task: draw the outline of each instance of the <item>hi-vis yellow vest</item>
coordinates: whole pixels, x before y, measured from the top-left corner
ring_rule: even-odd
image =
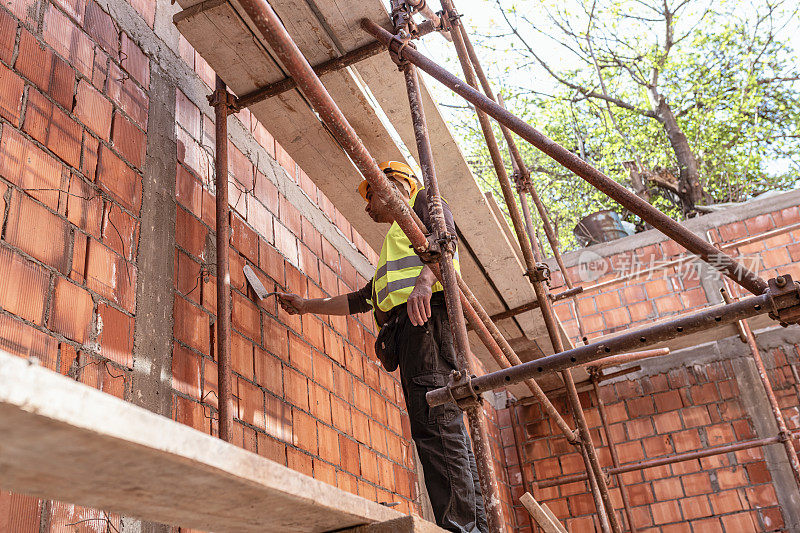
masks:
[[[381,251],[378,265],[373,280],[373,307],[377,306],[382,311],[387,312],[396,306],[406,303],[424,264],[414,251],[408,238],[395,221],[386,235]],[[409,202],[412,210],[418,194],[426,189],[419,189],[411,198]],[[460,272],[458,253],[456,253],[453,262],[456,271]],[[432,288],[432,292],[443,291],[442,285],[437,281]]]

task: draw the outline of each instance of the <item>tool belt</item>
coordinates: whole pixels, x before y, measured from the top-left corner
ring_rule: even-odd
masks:
[[[397,352],[397,336],[399,333],[399,324],[402,319],[408,319],[406,303],[393,307],[388,313],[388,318],[381,328],[375,342],[375,352],[386,372],[392,372],[397,369],[399,362],[399,355]],[[431,308],[445,308],[445,300],[442,292],[437,292],[432,295],[431,302]]]

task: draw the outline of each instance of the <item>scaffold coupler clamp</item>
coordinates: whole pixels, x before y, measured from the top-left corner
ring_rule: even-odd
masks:
[[[412,49],[417,47],[411,42],[412,36],[409,32],[404,29],[400,29],[398,33],[393,35],[388,47],[392,61],[398,66],[398,70],[401,70],[410,62],[402,57],[403,50],[409,45]],[[396,50],[393,50],[392,46],[392,42],[398,43]]]
[[[791,275],[785,274],[768,280],[768,293],[770,296],[770,303],[772,311],[769,314],[770,317],[779,322],[781,326],[786,327],[792,324],[796,324],[800,323],[800,284],[792,280]],[[794,294],[795,296],[793,305],[783,307],[779,307],[776,298],[776,297],[787,293]]]
[[[480,404],[482,399],[472,385],[472,379],[476,376],[472,376],[465,370],[453,370],[449,377],[446,387],[451,400],[462,409],[476,404]],[[454,387],[465,387],[470,395],[458,400],[453,393]]]
[[[518,193],[522,193],[527,192],[527,185],[522,176],[521,172],[515,171],[511,176],[515,185],[516,189]]]
[[[435,235],[429,235],[425,235],[427,244],[424,248],[414,248],[415,253],[417,254],[422,262],[426,264],[431,264],[438,263],[441,257],[442,251],[438,240]]]
[[[545,263],[540,262],[536,264],[533,272],[527,269],[524,275],[528,277],[531,281],[536,282],[542,282],[549,283],[551,276],[551,272],[549,266]]]
[[[452,11],[443,10],[437,13],[441,21],[441,31],[451,32],[455,26],[459,23],[459,20],[463,15],[457,13],[454,8]]]
[[[779,431],[778,436],[780,442],[786,442],[791,440],[792,438],[792,434],[788,429],[784,429],[784,430]]]
[[[212,92],[207,98],[209,105],[216,108],[221,103],[225,105],[229,112],[234,112],[238,111],[237,100],[236,96],[226,90],[217,89]]]

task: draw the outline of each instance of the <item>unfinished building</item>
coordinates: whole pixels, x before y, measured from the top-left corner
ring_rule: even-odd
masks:
[[[393,2],[391,15],[380,1],[324,0],[178,0],[13,0],[0,9],[0,213],[0,531],[436,531],[428,506],[397,373],[383,371],[374,353],[376,328],[371,316],[328,317],[288,315],[271,299],[260,300],[243,275],[248,267],[266,287],[320,298],[359,289],[374,273],[384,229],[369,221],[355,190],[363,175],[379,193],[388,191],[375,159],[418,160],[428,190],[439,189],[455,213],[462,279],[448,272],[447,236],[434,230],[430,239],[400,205],[396,217],[418,251],[443,258],[441,274],[465,370],[429,397],[431,403],[457,401],[468,413],[492,531],[800,531],[800,466],[795,448],[800,419],[797,372],[800,221],[797,190],[677,225],[498,106],[451,0],[437,14],[423,1]],[[554,259],[541,258],[530,224],[535,215],[545,216],[511,132],[538,147],[658,228]],[[417,70],[422,69],[476,106],[514,224],[509,225],[492,199],[483,194]],[[417,52],[412,40],[441,32],[456,46],[466,84]],[[509,177],[488,117],[500,121],[516,173]],[[582,275],[588,251],[594,265],[592,280]]]

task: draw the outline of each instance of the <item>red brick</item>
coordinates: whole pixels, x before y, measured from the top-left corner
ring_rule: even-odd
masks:
[[[87,250],[86,287],[115,302],[130,312],[134,312],[135,302],[136,267],[126,262],[117,254],[97,241],[90,239]]]
[[[112,123],[112,103],[89,83],[82,79],[79,81],[73,112],[78,118],[83,123],[90,129],[104,140],[109,140]]]
[[[743,467],[737,466],[738,467],[720,469],[716,471],[718,485],[720,490],[724,490],[744,486],[748,484],[746,473]]]
[[[656,500],[662,501],[682,498],[684,494],[681,486],[680,479],[676,477],[654,480],[652,484]]]
[[[237,292],[234,292],[232,299],[232,321],[234,328],[242,333],[252,340],[257,344],[261,344],[261,334],[260,313],[257,306]]]
[[[242,221],[239,217],[232,214],[231,235],[231,245],[256,265],[258,262],[258,237],[256,233]]]
[[[287,362],[289,361],[288,348],[288,336],[287,329],[272,318],[267,315],[262,315],[263,319],[264,335],[264,347],[281,360]]]
[[[136,251],[135,247],[138,241],[136,234],[139,224],[137,220],[114,203],[108,202],[105,210],[102,231],[103,242],[108,246],[125,258],[131,260],[135,257]]]
[[[94,58],[94,47],[89,37],[55,7],[48,4],[45,14],[43,35],[46,42],[51,46],[74,67],[85,76],[91,77]]]
[[[98,190],[78,176],[71,174],[67,198],[66,217],[73,224],[96,238],[100,238],[101,232],[101,224],[103,216],[103,201]]]
[[[210,344],[210,327],[208,315],[199,308],[195,307],[179,296],[176,295],[174,305],[174,334],[175,338],[204,354],[209,354]]]
[[[51,95],[62,107],[70,108],[72,101],[75,78],[74,72],[64,61],[57,57],[48,49],[42,46],[36,38],[29,32],[23,29],[20,41],[20,50],[14,68],[21,74],[29,79],[43,91]]]
[[[318,449],[317,440],[317,423],[314,418],[299,410],[293,408],[292,412],[293,420],[293,434],[292,443],[296,446],[313,454],[316,454]]]
[[[353,429],[353,437],[360,442],[366,444],[370,444],[370,434],[369,417],[356,409],[351,409]]]
[[[12,198],[9,213],[5,238],[7,242],[46,264],[56,269],[63,274],[68,275],[71,257],[69,248],[70,238],[70,227],[63,219],[49,211],[26,196],[16,193]]]
[[[99,185],[124,206],[138,216],[142,199],[142,182],[141,177],[114,153],[103,145],[100,150],[97,173]]]
[[[201,113],[197,106],[186,97],[182,91],[176,88],[176,117],[177,123],[187,131],[190,135],[196,139],[200,139],[201,127]]]
[[[250,196],[248,202],[247,221],[253,228],[257,234],[265,240],[271,243],[274,239],[273,232],[273,215],[259,202]]]
[[[6,63],[10,64],[12,59],[15,45],[17,26],[17,21],[9,14],[4,11],[0,15],[0,59]]]
[[[629,438],[633,440],[652,435],[654,433],[652,421],[650,418],[645,418],[641,419],[633,420],[626,423],[626,428]]]
[[[284,395],[287,401],[293,405],[302,409],[309,409],[309,397],[308,382],[307,378],[300,373],[287,367],[283,371],[284,385]]]
[[[696,427],[709,425],[711,421],[708,410],[705,406],[700,406],[683,409],[681,413],[686,427]]]
[[[685,475],[681,477],[681,480],[686,496],[692,496],[700,494],[706,494],[713,491],[710,479],[709,474],[705,472],[700,472],[693,474]]]
[[[681,396],[679,392],[675,390],[673,390],[653,395],[656,405],[656,409],[660,412],[664,412],[683,407]]]
[[[30,195],[54,210],[58,209],[61,186],[61,164],[53,157],[41,150],[13,128],[3,128],[3,136],[0,145],[0,173],[3,177],[27,191]]]
[[[681,521],[680,511],[677,500],[671,500],[671,501],[655,503],[651,507],[654,524],[662,524]]]
[[[233,371],[251,380],[254,378],[254,347],[252,343],[240,335],[234,333],[231,337],[231,364]]]
[[[123,31],[121,43],[121,59],[120,63],[125,70],[147,90],[149,86],[150,70],[148,57],[142,51]]]
[[[133,368],[133,348],[134,318],[127,315],[106,304],[99,304],[98,309],[98,322],[103,324],[98,338],[103,356],[128,368]]]
[[[199,219],[202,217],[203,188],[197,178],[184,167],[178,163],[176,173],[176,191],[175,189],[176,198],[181,205],[187,209]]]
[[[715,515],[719,515],[742,510],[746,508],[747,506],[737,490],[729,490],[711,494],[708,496],[712,506]]]
[[[726,532],[747,533],[755,533],[759,531],[759,529],[754,518],[754,512],[745,512],[726,516],[723,516],[721,519]]]
[[[650,415],[654,413],[655,411],[653,400],[650,396],[644,396],[644,397],[632,399],[626,401],[628,412],[631,418]]]
[[[258,384],[280,397],[283,396],[282,366],[280,360],[256,346],[255,353],[255,379]]]
[[[68,338],[82,344],[86,341],[91,327],[94,303],[90,294],[78,286],[71,283],[64,278],[60,277],[56,280],[53,299],[53,309],[50,321],[50,328],[62,334]]]
[[[196,218],[179,206],[176,213],[176,243],[192,255],[201,259],[205,259],[205,249],[208,236],[208,229]]]
[[[201,360],[199,355],[176,343],[173,345],[172,362],[172,385],[174,389],[182,393],[197,399],[200,395],[200,376],[201,370],[200,366]]]
[[[708,441],[708,445],[712,446],[732,443],[735,441],[735,437],[732,426],[728,423],[705,427],[705,429]]]
[[[262,429],[266,429],[266,422],[264,410],[264,394],[262,390],[256,386],[240,378],[237,378],[238,407],[237,418],[249,424]]]
[[[24,86],[24,82],[20,77],[5,66],[0,64],[0,116],[8,120],[15,126],[19,124],[22,102],[22,97]]]
[[[4,491],[0,491],[0,528],[4,531],[19,533],[37,533],[39,530],[40,516],[42,508],[41,500],[33,497],[21,494],[15,494]]]
[[[333,429],[321,423],[317,423],[319,455],[322,459],[337,465],[341,462],[339,443],[339,434]]]
[[[88,0],[86,7],[84,19],[84,27],[89,34],[96,40],[105,51],[115,58],[118,56],[119,46],[119,33],[111,16],[104,12],[97,3],[92,0]]]
[[[24,319],[37,324],[43,324],[43,316],[49,283],[49,275],[47,271],[10,250],[6,248],[0,248],[0,272],[4,272],[0,279],[0,306],[7,311]]]
[[[145,130],[147,126],[147,120],[149,101],[147,96],[141,88],[133,81],[128,76],[124,76],[118,67],[112,63],[109,73],[109,80],[107,92],[110,98],[118,104],[127,115],[141,128]]]
[[[772,479],[771,473],[764,462],[753,462],[744,466],[747,472],[749,482],[752,484],[766,483],[771,481]]]
[[[115,112],[113,117],[112,140],[112,144],[123,157],[137,168],[141,168],[144,160],[146,145],[146,135],[141,129],[119,112]]]

